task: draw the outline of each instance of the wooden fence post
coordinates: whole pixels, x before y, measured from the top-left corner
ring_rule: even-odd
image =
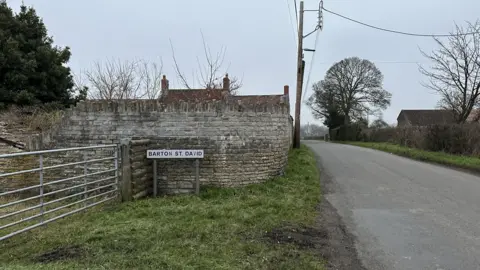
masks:
[[[122,175],[120,185],[120,189],[121,193],[122,201],[132,201],[132,175],[130,157],[130,140],[121,140],[120,147],[121,153],[122,171]]]

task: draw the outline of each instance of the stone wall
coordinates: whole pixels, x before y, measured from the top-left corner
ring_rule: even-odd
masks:
[[[157,100],[105,101],[91,101],[83,102],[65,112],[60,124],[50,131],[30,138],[27,142],[27,147],[32,150],[118,143],[123,139],[149,139],[151,148],[188,148],[205,149],[205,159],[201,161],[201,185],[236,186],[259,182],[281,174],[286,164],[288,153],[292,140],[292,121],[289,111],[288,99],[279,95],[277,102],[265,104],[249,104],[225,101],[210,101],[196,104],[183,102],[164,104]],[[189,192],[192,188],[192,182],[194,175],[191,160],[179,161],[159,161],[160,187],[164,193]]]

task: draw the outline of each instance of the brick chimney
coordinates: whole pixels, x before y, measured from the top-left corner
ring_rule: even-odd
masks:
[[[286,85],[284,87],[284,93],[282,98],[283,102],[288,103],[289,103],[289,87],[290,86]]]
[[[161,81],[161,95],[162,97],[166,97],[168,94],[169,86],[169,82],[166,77],[166,75],[163,75],[163,77]]]
[[[228,72],[223,79],[223,90],[227,90],[229,93],[230,89],[230,80],[228,76]]]
[[[228,77],[228,72],[223,79],[223,85],[221,93],[224,100],[228,100],[229,96],[231,95],[230,92],[230,79]]]

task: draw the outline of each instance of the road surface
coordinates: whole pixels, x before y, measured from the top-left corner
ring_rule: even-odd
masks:
[[[404,269],[421,270],[426,269],[441,270],[469,270],[480,269],[480,178],[473,175],[442,167],[419,162],[378,151],[346,145],[313,141],[303,142],[312,149],[318,156],[322,172],[322,180],[324,187],[324,197],[335,207],[349,231],[354,235],[359,258],[367,269]]]

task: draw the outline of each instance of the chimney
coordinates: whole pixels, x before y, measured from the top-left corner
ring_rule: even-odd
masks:
[[[228,77],[228,72],[223,79],[223,90],[227,90],[229,93],[230,89],[230,79]]]
[[[289,104],[289,87],[290,86],[286,85],[284,87],[284,93],[282,97],[281,98],[281,102],[284,103]]]
[[[162,91],[161,93],[162,97],[163,97],[167,96],[169,88],[169,82],[166,77],[166,75],[163,75],[163,77],[161,81],[161,91]]]

